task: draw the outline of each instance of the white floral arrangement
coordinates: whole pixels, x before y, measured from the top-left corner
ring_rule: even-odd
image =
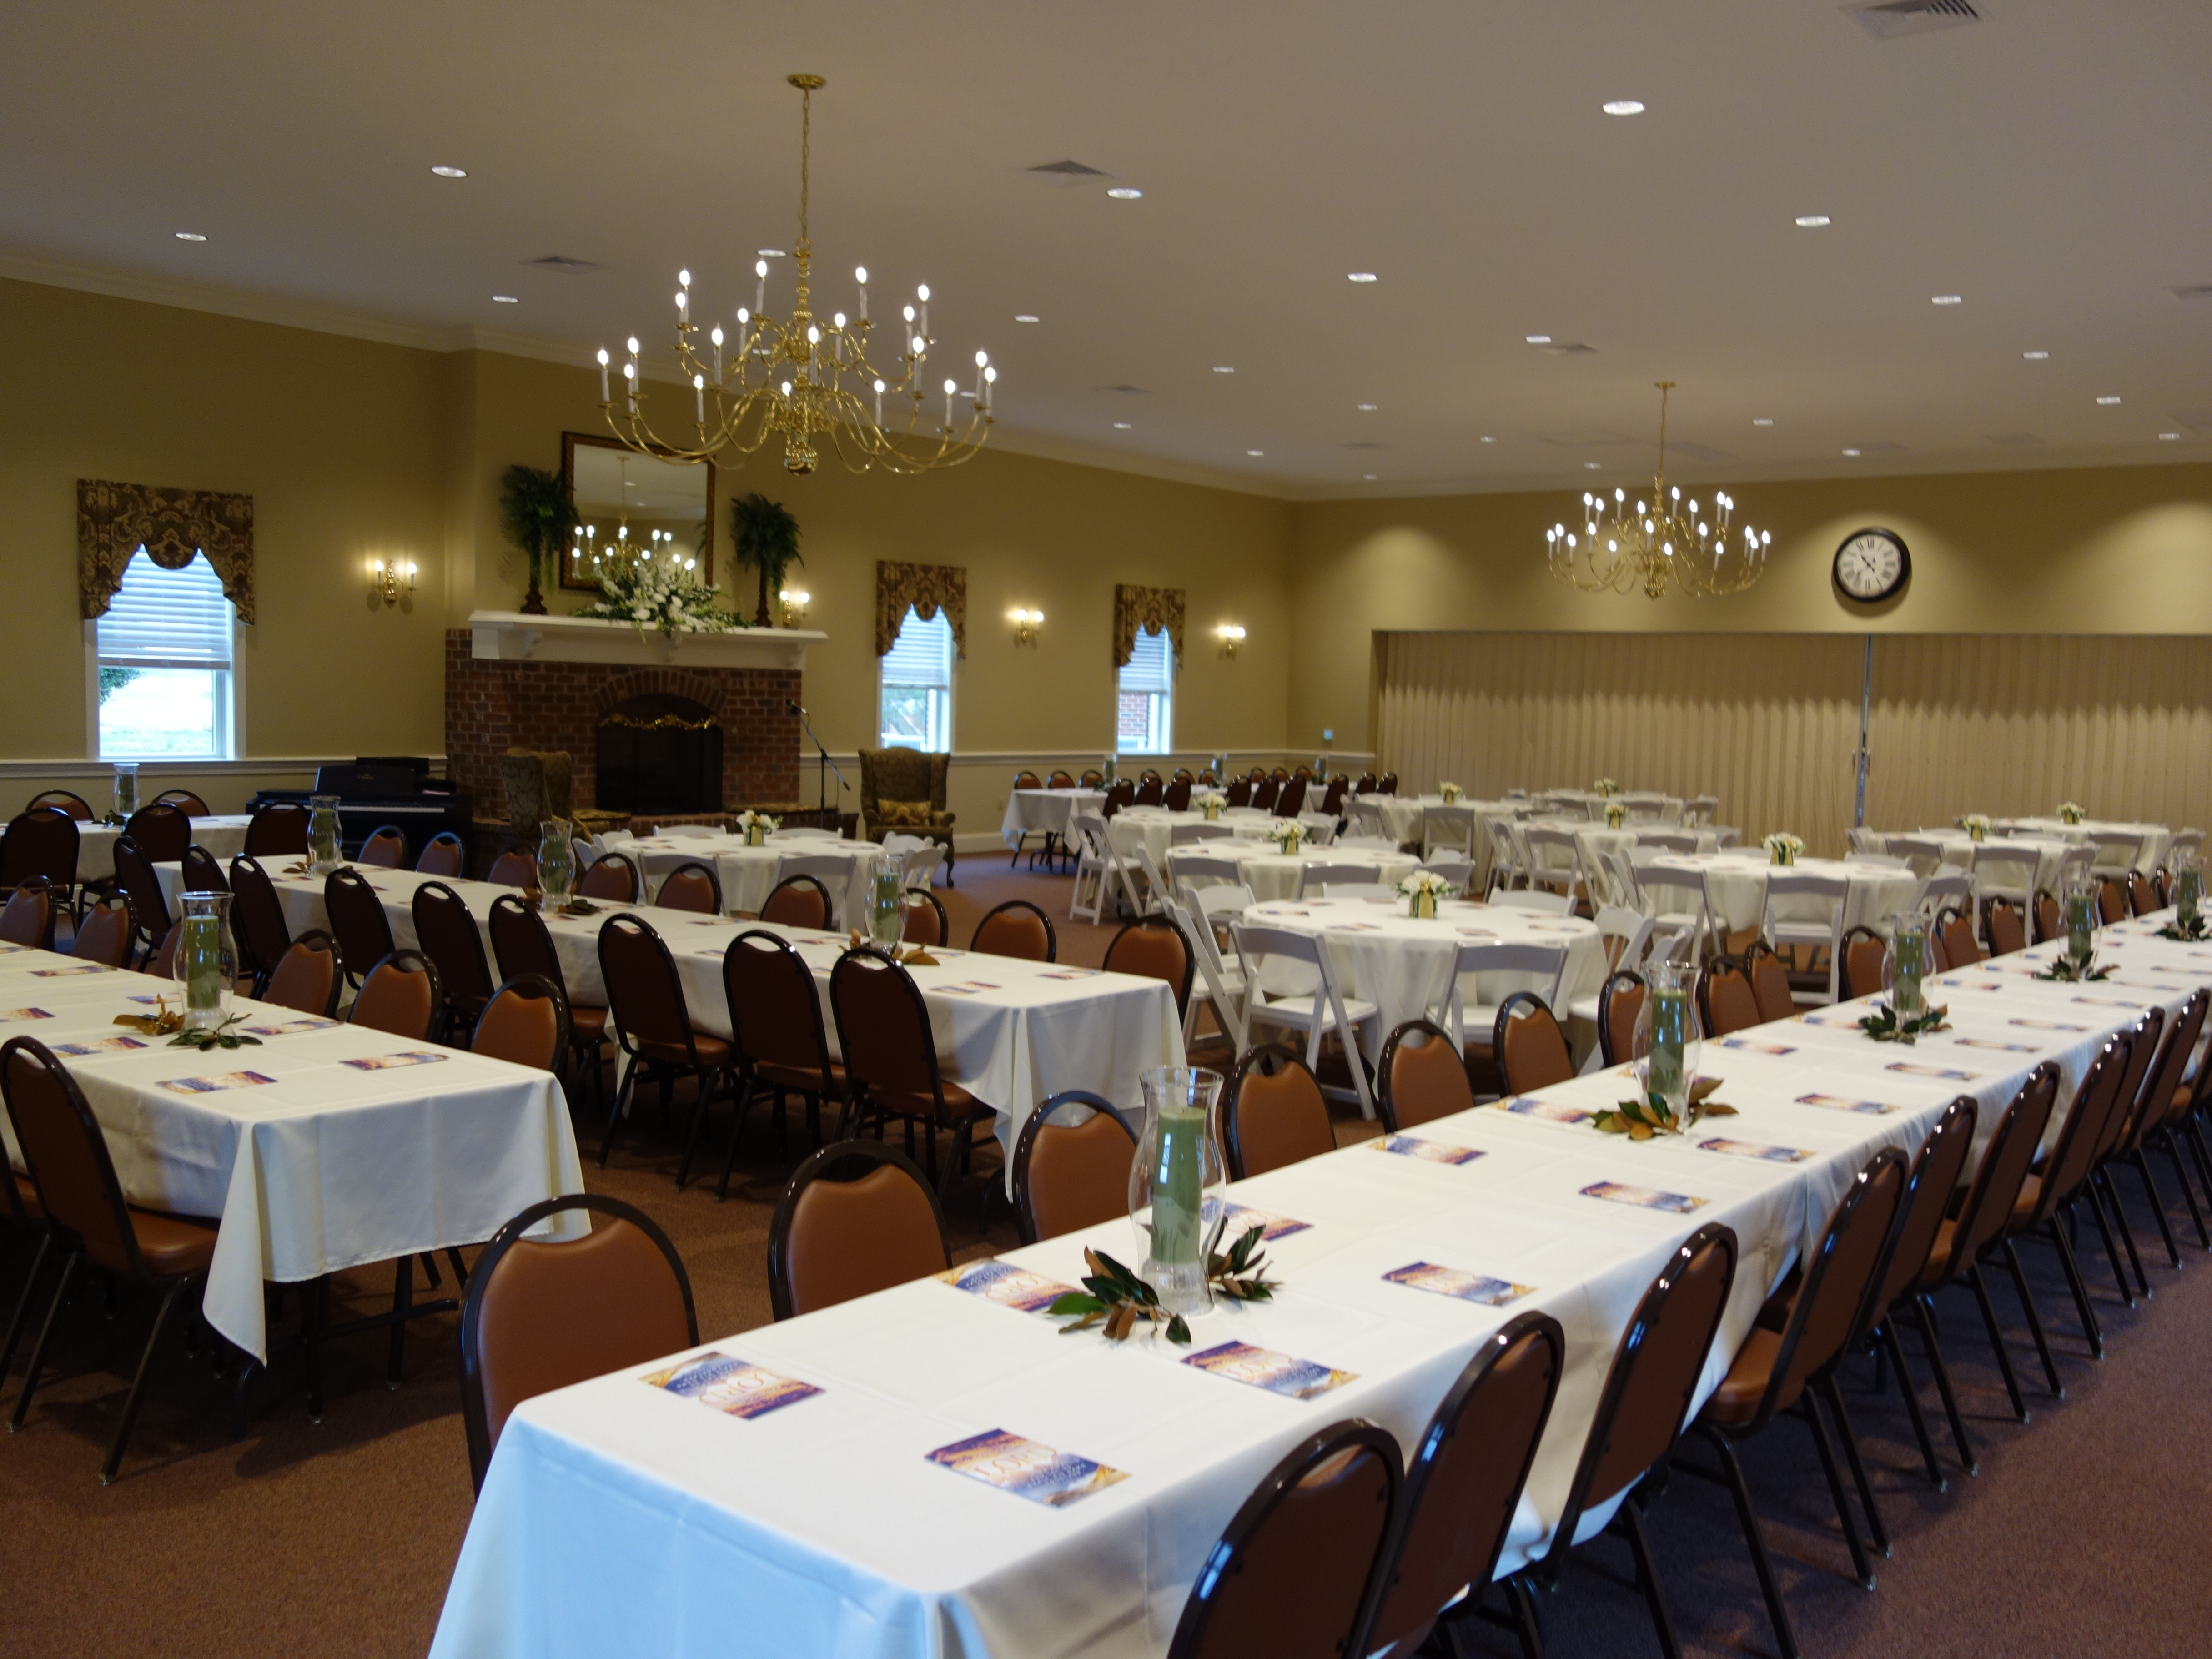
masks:
[[[1261,839],[1274,845],[1284,854],[1296,854],[1307,838],[1307,827],[1296,819],[1278,819],[1270,822],[1261,832]]]
[[[743,836],[749,845],[762,845],[766,836],[780,830],[780,821],[769,815],[748,810],[737,815],[732,821],[734,830]]]
[[[1211,822],[1226,807],[1228,798],[1224,791],[1210,787],[1195,789],[1189,797],[1190,808],[1202,813]]]
[[[2069,800],[2061,802],[2057,808],[2057,815],[2063,823],[2069,825],[2078,825],[2086,819],[2086,811],[2080,804]]]
[[[642,639],[648,627],[668,637],[678,633],[716,633],[747,627],[742,617],[714,608],[720,588],[699,577],[693,568],[672,556],[665,560],[646,559],[613,570],[601,579],[600,588],[606,599],[574,613],[581,617],[631,623]]]
[[[1440,798],[1445,805],[1456,805],[1464,796],[1462,787],[1455,782],[1445,781],[1440,784]]]
[[[1962,816],[1955,821],[1958,827],[1966,831],[1973,842],[1985,841],[1992,828],[1992,822],[1989,816],[1978,813],[1970,813]]]
[[[1442,901],[1456,895],[1459,890],[1446,877],[1434,871],[1417,870],[1396,884],[1396,892],[1408,900],[1408,915],[1416,917],[1434,917]]]
[[[1768,852],[1771,864],[1778,866],[1793,865],[1804,850],[1805,844],[1802,838],[1790,832],[1772,832],[1763,837],[1760,844]]]
[[[1619,830],[1624,826],[1627,818],[1628,810],[1625,802],[1608,800],[1604,808],[1605,822],[1609,829]]]
[[[1595,792],[1602,797],[1609,797],[1619,792],[1620,787],[1616,781],[1609,777],[1601,777],[1594,781],[1592,787]]]

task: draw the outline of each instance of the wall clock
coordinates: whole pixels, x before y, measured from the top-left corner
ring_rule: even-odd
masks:
[[[1833,583],[1847,599],[1869,605],[1888,599],[1900,592],[1910,578],[1911,568],[1910,552],[1901,538],[1888,529],[1869,527],[1852,533],[1843,541],[1833,557],[1832,574]]]

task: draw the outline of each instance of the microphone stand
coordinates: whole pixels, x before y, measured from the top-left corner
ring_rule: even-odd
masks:
[[[827,775],[833,772],[838,776],[842,793],[851,787],[831,759],[826,748],[813,732],[805,710],[795,702],[787,703],[787,710],[798,715],[806,736],[817,749],[819,758],[817,768],[817,823],[823,828],[835,828],[827,820]]]

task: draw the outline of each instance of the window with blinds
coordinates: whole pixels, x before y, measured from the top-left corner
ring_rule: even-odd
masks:
[[[155,565],[142,550],[132,557],[106,612],[94,623],[99,717],[99,757],[105,759],[153,757],[228,758],[233,751],[233,608],[204,556],[174,572]]]
[[[933,752],[951,751],[952,678],[955,644],[949,621],[942,611],[924,623],[909,606],[891,650],[879,659],[880,708],[880,747],[902,747]]]
[[[1120,752],[1164,753],[1171,750],[1174,671],[1172,644],[1165,631],[1153,633],[1139,630],[1134,638],[1130,661],[1118,671],[1116,744]]]

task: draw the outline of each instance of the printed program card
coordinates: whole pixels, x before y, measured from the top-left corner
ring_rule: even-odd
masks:
[[[1719,1046],[1725,1048],[1778,1057],[1793,1054],[1797,1051],[1796,1046],[1731,1036],[1722,1041]]]
[[[1547,1121],[1572,1125],[1588,1122],[1593,1115],[1589,1112],[1563,1103],[1528,1097],[1519,1097],[1503,1103],[1504,1109],[1511,1113]]]
[[[148,1045],[139,1039],[119,1036],[53,1045],[52,1052],[60,1055],[82,1057],[107,1053],[125,1052],[143,1048]]]
[[[65,977],[111,973],[117,970],[104,964],[94,963],[77,963],[62,967],[30,970],[33,977]]]
[[[1054,969],[1040,974],[1037,977],[1058,981],[1078,981],[1097,976],[1099,970],[1071,968]]]
[[[1946,1081],[1965,1082],[1978,1079],[1980,1073],[1910,1061],[1895,1061],[1887,1065],[1884,1069],[1905,1074],[1927,1077]]]
[[[995,1261],[977,1261],[936,1273],[932,1277],[961,1290],[1023,1312],[1036,1312],[1048,1308],[1060,1296],[1074,1293],[1073,1288],[1036,1273]]]
[[[1581,1195],[1607,1201],[1675,1213],[1687,1213],[1706,1206],[1710,1200],[1613,1182],[1600,1182],[1581,1189]]]
[[[1845,1097],[1823,1093],[1808,1093],[1796,1097],[1796,1103],[1821,1109],[1869,1115],[1889,1115],[1901,1109],[1895,1105],[1879,1102]]]
[[[428,1051],[410,1051],[393,1054],[345,1060],[340,1063],[349,1068],[363,1071],[396,1069],[444,1062],[451,1057],[446,1054]]]
[[[1185,1365],[1291,1398],[1307,1400],[1355,1379],[1356,1375],[1234,1340],[1189,1356],[1180,1361]]]
[[[1806,1161],[1814,1155],[1808,1151],[1784,1146],[1763,1145],[1725,1138],[1712,1138],[1697,1143],[1701,1150],[1763,1161],[1780,1163],[1796,1163]]]
[[[2094,1029],[2081,1024],[2041,1019],[2023,1018],[2014,1018],[2008,1020],[2008,1024],[2017,1027],[2074,1033],[2085,1033]]]
[[[2016,1043],[1963,1036],[1952,1039],[1954,1046],[1994,1051],[2030,1054],[2039,1052],[2039,1045],[2027,1043]]]
[[[288,1020],[281,1020],[245,1028],[246,1034],[264,1037],[270,1037],[336,1028],[339,1022],[316,1017],[304,1017]]]
[[[1232,1202],[1224,1202],[1221,1209],[1225,1223],[1222,1236],[1224,1244],[1241,1238],[1255,1224],[1263,1228],[1262,1243],[1268,1243],[1310,1229],[1310,1224]]]
[[[758,1417],[823,1392],[817,1386],[788,1378],[717,1351],[643,1376],[641,1382],[742,1419]]]
[[[1083,1457],[1066,1454],[998,1428],[928,1452],[928,1460],[958,1474],[1049,1506],[1063,1506],[1128,1478],[1127,1474]]]
[[[48,1011],[35,1007],[26,1007],[15,1010],[0,1012],[0,1023],[28,1021],[52,1018],[53,1015]]]
[[[996,984],[981,981],[965,981],[957,983],[929,987],[930,990],[942,994],[962,996],[972,995],[982,992],[994,991],[1002,988]]]
[[[1439,1142],[1403,1135],[1390,1135],[1366,1143],[1378,1151],[1452,1165],[1462,1165],[1471,1163],[1486,1155],[1482,1150],[1451,1146]]]
[[[273,1084],[276,1079],[255,1072],[241,1071],[204,1077],[191,1077],[162,1081],[158,1086],[181,1094],[203,1094]]]
[[[1504,1306],[1530,1293],[1534,1287],[1423,1262],[1415,1262],[1382,1274],[1383,1279],[1414,1289],[1495,1307]]]

